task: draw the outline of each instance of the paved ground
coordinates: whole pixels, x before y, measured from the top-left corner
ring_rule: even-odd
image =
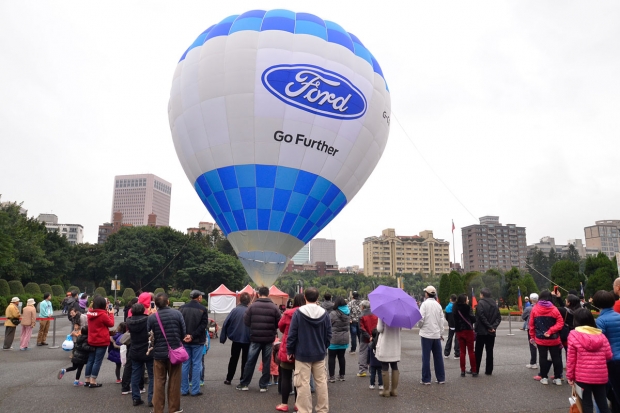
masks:
[[[337,412],[474,412],[567,412],[570,386],[544,386],[531,378],[537,371],[524,368],[529,356],[525,334],[513,322],[515,336],[507,336],[507,328],[499,331],[495,349],[495,368],[493,376],[485,376],[460,378],[459,360],[445,359],[447,381],[445,385],[420,386],[421,352],[417,330],[403,331],[400,397],[385,399],[378,396],[378,391],[368,389],[368,378],[356,378],[356,356],[347,354],[347,368],[346,381],[329,384],[330,412]],[[31,351],[0,351],[0,412],[21,411],[116,413],[125,411],[148,412],[147,406],[131,407],[131,397],[120,395],[120,386],[114,383],[114,365],[105,359],[99,381],[104,386],[97,389],[76,388],[72,386],[73,373],[69,373],[60,381],[56,377],[59,368],[70,366],[69,354],[61,350],[34,346]],[[231,343],[223,345],[214,341],[205,361],[207,370],[203,397],[182,397],[182,406],[185,412],[274,412],[280,398],[275,387],[264,394],[259,393],[256,374],[248,392],[238,392],[234,387],[223,384]],[[69,322],[63,317],[57,321],[57,343],[61,343],[69,332]],[[19,348],[19,327],[14,347]],[[4,328],[0,326],[0,340],[3,340]],[[35,345],[36,327],[30,344]],[[117,317],[117,323],[123,320]]]

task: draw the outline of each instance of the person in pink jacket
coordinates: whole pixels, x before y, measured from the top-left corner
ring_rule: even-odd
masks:
[[[583,389],[582,408],[582,413],[593,413],[593,396],[601,413],[609,413],[606,395],[606,385],[608,381],[607,361],[612,358],[612,351],[607,338],[597,327],[593,316],[589,310],[583,308],[575,311],[573,315],[575,328],[568,336],[567,365],[566,377],[570,385],[576,384]]]
[[[550,354],[554,370],[554,378],[553,383],[560,386],[562,383],[561,379],[563,371],[563,367],[561,353],[562,346],[559,333],[564,325],[563,319],[559,311],[551,301],[551,294],[549,290],[545,290],[540,293],[538,304],[533,307],[530,314],[529,323],[529,327],[530,343],[537,345],[539,354],[541,383],[545,385],[549,384],[548,375],[551,366],[548,361],[547,355]]]

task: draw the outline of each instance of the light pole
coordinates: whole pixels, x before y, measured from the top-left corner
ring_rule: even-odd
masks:
[[[114,303],[116,306],[117,296],[117,279],[117,275],[115,275],[114,292]]]

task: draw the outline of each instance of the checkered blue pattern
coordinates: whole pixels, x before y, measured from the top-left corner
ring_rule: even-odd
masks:
[[[312,14],[306,13],[297,13],[287,10],[278,9],[269,11],[259,10],[254,10],[238,15],[229,16],[217,24],[213,25],[199,35],[182,56],[180,61],[184,60],[188,52],[194,48],[202,46],[209,39],[220,36],[225,36],[239,31],[248,30],[257,31],[278,30],[298,34],[305,34],[318,37],[328,42],[339,44],[364,59],[372,66],[374,71],[384,78],[380,65],[370,52],[355,35],[347,32],[339,25],[333,22],[324,20]]]
[[[301,170],[280,166],[253,164],[245,164],[220,168],[209,171],[197,178],[194,186],[205,206],[227,236],[232,232],[250,230],[267,230],[289,234],[307,243],[337,215],[347,203],[346,197],[338,187],[329,181],[317,175]]]

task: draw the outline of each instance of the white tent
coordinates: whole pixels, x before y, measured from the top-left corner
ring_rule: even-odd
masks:
[[[217,289],[212,292],[208,294],[208,304],[210,312],[219,313],[229,313],[235,308],[236,304],[236,296],[235,292],[230,291],[223,283]]]

